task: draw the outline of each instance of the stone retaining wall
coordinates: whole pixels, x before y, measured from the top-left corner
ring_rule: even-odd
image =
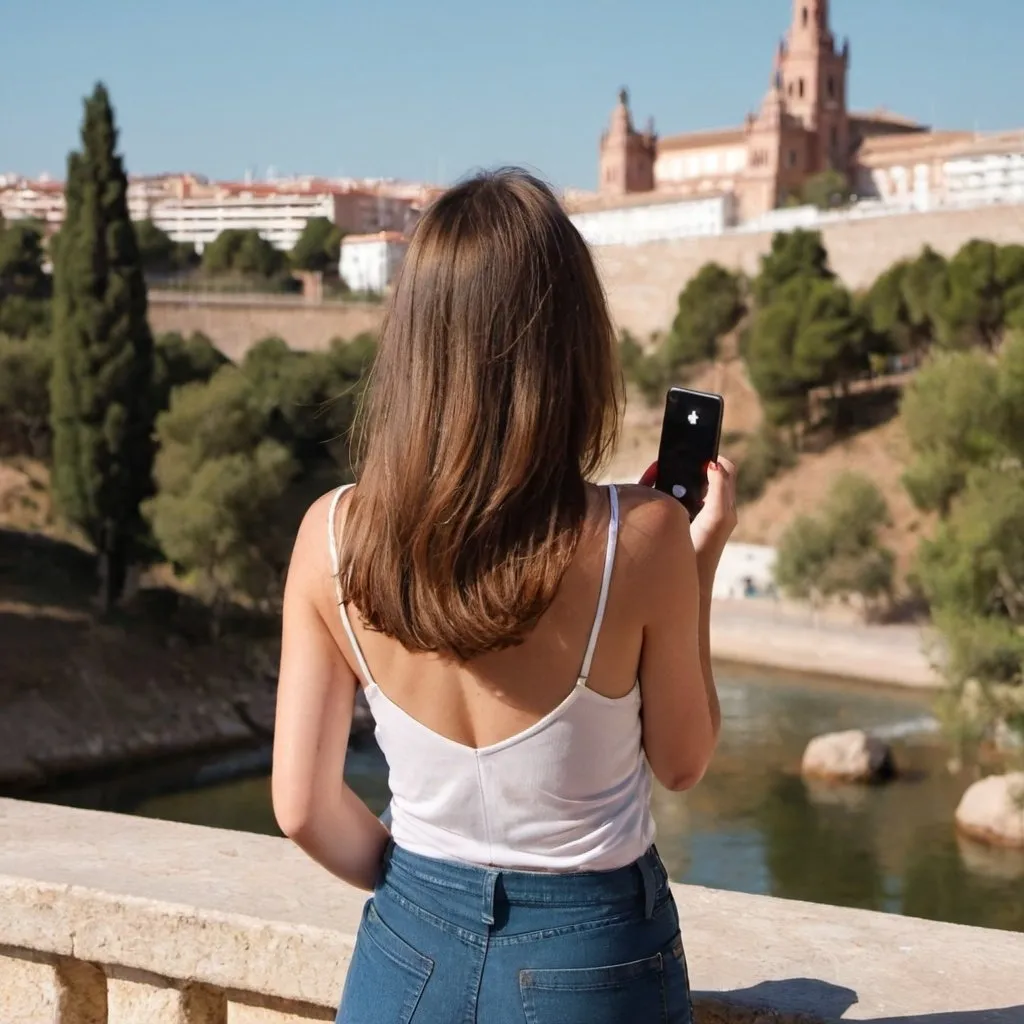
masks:
[[[331,878],[282,839],[14,801],[0,801],[0,1023],[11,1024],[284,1024],[332,1020],[349,961],[364,895]],[[865,912],[676,885],[699,1024],[778,1024],[782,1022],[867,1020],[887,1024],[1020,1024],[1024,1019],[1024,935],[954,926]]]
[[[734,232],[714,237],[628,245],[610,245],[594,248],[615,322],[642,337],[669,327],[679,292],[704,263],[713,261],[748,274],[756,274],[761,256],[770,250],[773,233]],[[1003,244],[1024,242],[1024,205],[1001,205],[972,209],[913,213],[826,223],[820,228],[832,267],[848,287],[857,289],[869,286],[878,275],[899,259],[915,256],[925,244],[948,256],[974,237]]]
[[[150,321],[155,332],[178,331],[186,335],[197,330],[209,336],[231,359],[237,360],[256,342],[272,334],[282,337],[291,347],[305,350],[324,348],[333,337],[351,338],[364,331],[378,331],[384,306],[364,303],[313,302],[290,296],[174,292],[154,290],[149,293]],[[773,233],[732,231],[722,235],[634,245],[604,245],[593,248],[616,323],[642,337],[669,327],[680,289],[709,260],[752,275],[757,271],[760,257],[770,249]],[[926,243],[948,256],[973,237],[1001,243],[1024,243],[1024,205],[998,205],[978,208],[831,221],[820,228],[834,269],[850,288],[864,288],[894,261],[916,255]]]
[[[378,303],[313,302],[290,296],[265,296],[257,294],[224,295],[151,290],[149,294],[149,321],[155,334],[175,331],[187,336],[196,331],[208,336],[224,354],[234,361],[240,360],[249,348],[267,336],[281,337],[291,348],[305,351],[325,349],[333,338],[351,339],[364,332],[378,333],[385,308]]]

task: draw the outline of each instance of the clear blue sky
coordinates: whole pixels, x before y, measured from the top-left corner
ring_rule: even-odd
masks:
[[[76,144],[81,98],[98,78],[106,81],[115,103],[128,170],[138,173],[190,170],[220,178],[240,178],[246,172],[377,175],[449,181],[479,167],[513,162],[532,167],[559,185],[594,186],[598,138],[621,85],[628,85],[638,121],[653,113],[661,134],[735,124],[758,103],[768,84],[774,45],[790,20],[791,0],[384,0],[49,0],[4,5],[1,87],[0,171],[63,175],[67,150]],[[832,0],[834,29],[852,40],[851,101],[855,108],[887,107],[940,126],[987,129],[1024,126],[1024,0]]]

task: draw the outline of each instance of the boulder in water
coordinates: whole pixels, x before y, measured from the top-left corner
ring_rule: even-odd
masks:
[[[990,845],[1024,849],[1024,772],[1013,772],[1008,774],[990,776],[971,785],[963,795],[955,815],[957,827],[967,836]]]
[[[804,753],[801,770],[804,776],[834,782],[872,784],[887,781],[895,776],[895,764],[891,748],[886,742],[861,730],[852,730],[844,732],[820,735],[811,740]]]

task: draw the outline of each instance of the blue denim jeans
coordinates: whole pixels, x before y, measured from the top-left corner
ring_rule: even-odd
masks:
[[[689,984],[678,917],[663,864],[654,848],[631,866],[611,871],[568,874],[503,871],[418,856],[390,846],[376,891],[366,903],[337,1018],[338,1024],[644,1024],[692,1024]]]

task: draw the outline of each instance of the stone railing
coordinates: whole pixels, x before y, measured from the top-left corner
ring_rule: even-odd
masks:
[[[12,1024],[268,1024],[332,1019],[348,963],[364,896],[329,877],[282,839],[12,801],[0,801],[0,1023]],[[1019,1024],[1024,1021],[1024,935],[959,927],[879,914],[677,886],[699,1022],[706,1024],[866,1020],[889,1024]]]

